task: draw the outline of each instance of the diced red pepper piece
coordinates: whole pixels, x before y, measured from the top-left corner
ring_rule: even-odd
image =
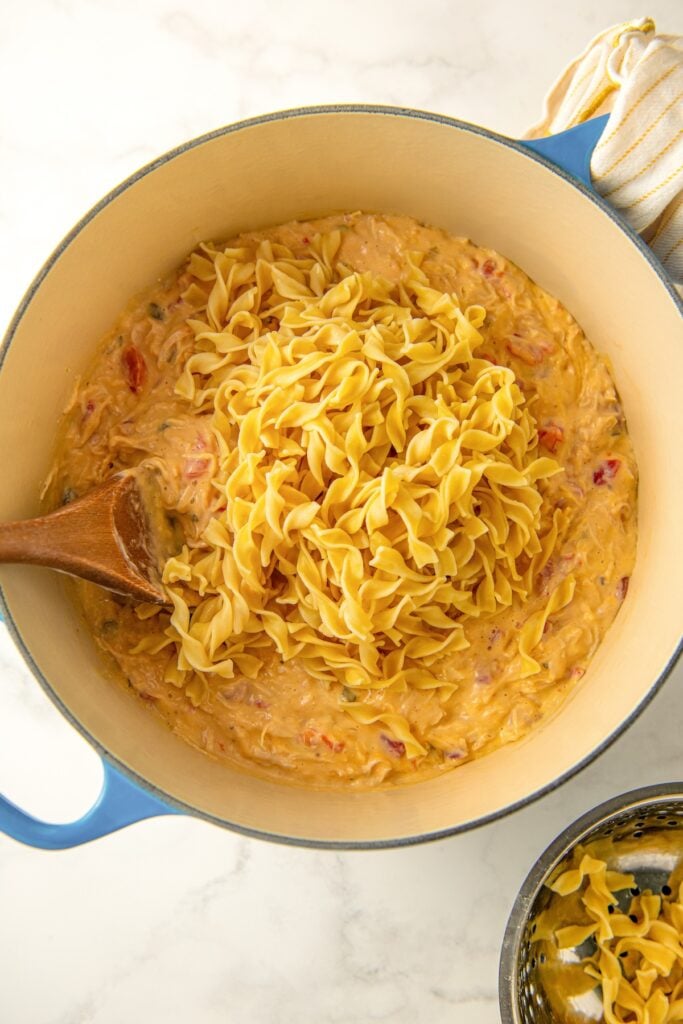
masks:
[[[208,460],[203,458],[197,458],[191,457],[184,460],[183,471],[184,475],[189,479],[195,479],[201,476],[206,472],[208,465]]]
[[[604,485],[615,478],[621,464],[620,459],[606,459],[593,474],[593,484],[600,486]]]
[[[345,743],[342,741],[338,741],[334,740],[325,734],[321,734],[321,738],[324,743],[335,753],[339,753],[343,751],[345,747]]]
[[[551,453],[555,453],[557,449],[564,439],[564,430],[558,425],[551,422],[539,428],[538,432],[539,444]]]
[[[261,698],[257,696],[251,695],[248,699],[248,703],[252,706],[256,707],[260,709],[267,709],[270,705],[265,701]]]
[[[404,756],[406,752],[406,748],[404,743],[391,737],[386,734],[382,733],[380,738],[387,749],[392,755],[399,758]]]
[[[143,355],[136,346],[130,345],[123,349],[122,356],[122,362],[128,386],[132,393],[137,394],[142,390],[147,378],[147,366]]]
[[[321,741],[331,750],[335,753],[339,753],[343,751],[345,747],[344,741],[337,741],[325,734],[320,733],[317,729],[309,728],[303,731],[300,736],[301,741],[307,746],[312,747],[320,746]]]
[[[307,746],[312,747],[318,745],[319,735],[314,729],[306,729],[300,734],[301,741]]]
[[[623,576],[618,582],[616,586],[616,595],[618,600],[624,600],[628,591],[630,580],[630,576]]]
[[[489,277],[493,276],[496,272],[496,266],[495,262],[491,259],[487,259],[481,266],[481,272],[485,277]]]

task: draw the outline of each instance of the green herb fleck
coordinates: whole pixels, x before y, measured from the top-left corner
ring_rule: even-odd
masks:
[[[343,701],[351,703],[356,702],[357,696],[353,689],[346,687],[343,687],[341,696]]]
[[[165,313],[163,309],[155,302],[151,302],[148,307],[148,311],[150,316],[154,319],[158,321],[163,321],[165,318]]]
[[[173,515],[167,513],[166,517],[171,531],[171,546],[176,549],[172,553],[176,554],[181,550],[185,539],[184,531],[178,518]]]
[[[112,619],[108,619],[103,621],[101,625],[101,633],[106,636],[117,632],[119,627],[118,621]]]
[[[158,432],[163,432],[169,428],[171,424],[167,421],[163,421],[159,426],[158,428]]]

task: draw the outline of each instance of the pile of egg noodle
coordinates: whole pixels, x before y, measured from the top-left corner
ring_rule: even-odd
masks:
[[[295,657],[312,677],[352,689],[439,689],[446,698],[456,686],[434,672],[440,659],[467,646],[462,619],[489,615],[530,594],[534,577],[550,556],[562,525],[559,511],[542,537],[540,481],[561,469],[553,459],[537,456],[536,424],[512,370],[476,356],[486,313],[481,305],[462,309],[455,294],[434,290],[421,268],[422,253],[408,252],[400,284],[352,270],[339,261],[340,231],[314,237],[303,259],[284,246],[264,240],[250,247],[219,249],[205,243],[190,257],[189,272],[211,288],[208,301],[195,284],[187,298],[204,300],[190,323],[196,343],[175,388],[197,413],[209,414],[217,445],[216,510],[200,540],[167,562],[163,578],[174,607],[168,627],[138,644],[138,651],[173,647],[165,676],[200,704],[208,675],[256,677],[266,654],[275,648],[283,662]],[[552,594],[546,608],[530,617],[520,634],[521,675],[531,675],[540,668],[531,655],[549,615],[570,602],[575,581],[568,576]],[[404,741],[411,757],[425,752],[400,715],[378,713],[360,701],[343,704],[360,723],[382,722]]]
[[[635,886],[634,876],[611,870],[605,861],[579,849],[576,854],[577,866],[565,871],[548,886],[560,897],[567,900],[570,915],[577,905],[589,923],[555,927],[559,906],[541,913],[535,921],[534,942],[552,941],[559,950],[576,948],[592,938],[597,946],[594,954],[580,961],[586,980],[586,989],[600,985],[604,1020],[608,1024],[622,1024],[626,1021],[642,1024],[666,1024],[683,1020],[683,883],[663,897],[648,891],[640,892]],[[621,912],[615,893],[631,888],[634,895],[628,906],[628,914]],[[568,902],[573,893],[579,898]]]

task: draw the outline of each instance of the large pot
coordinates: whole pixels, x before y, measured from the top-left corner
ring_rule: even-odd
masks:
[[[680,648],[683,554],[680,538],[683,478],[683,408],[677,387],[683,380],[683,324],[681,302],[649,250],[590,189],[588,157],[604,125],[604,117],[541,143],[522,144],[444,117],[393,108],[333,107],[290,111],[230,126],[187,144],[152,163],[111,193],[76,226],[43,268],[23,300],[5,339],[0,374],[0,449],[4,454],[0,518],[20,518],[38,512],[38,492],[52,459],[55,425],[79,372],[91,358],[94,345],[132,295],[178,264],[196,242],[291,219],[357,209],[406,213],[502,252],[566,305],[598,349],[611,358],[640,467],[638,557],[627,600],[579,686],[557,715],[524,740],[433,780],[376,792],[325,792],[271,783],[225,768],[181,742],[104,675],[100,659],[57,574],[31,567],[3,567],[0,577],[5,618],[15,640],[44,690],[105,758],[105,786],[97,806],[78,823],[61,827],[38,823],[4,800],[0,805],[0,827],[21,840],[50,848],[75,844],[153,814],[185,812],[246,833],[301,844],[347,847],[400,845],[454,833],[499,816],[545,792],[589,762],[633,720],[664,679]]]

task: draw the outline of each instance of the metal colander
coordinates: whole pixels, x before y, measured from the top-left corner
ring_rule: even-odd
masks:
[[[648,787],[625,794],[602,804],[579,819],[559,836],[540,857],[525,880],[514,904],[506,929],[500,961],[499,986],[500,1007],[503,1024],[595,1024],[603,1020],[602,1003],[598,991],[571,996],[571,986],[564,983],[571,964],[595,950],[594,940],[590,939],[573,950],[556,952],[553,959],[533,941],[534,920],[547,907],[553,895],[544,883],[567,868],[576,844],[600,842],[595,854],[607,862],[611,869],[633,873],[637,888],[660,893],[674,870],[683,865],[683,782]],[[617,896],[620,909],[625,913],[633,892],[627,890]]]

